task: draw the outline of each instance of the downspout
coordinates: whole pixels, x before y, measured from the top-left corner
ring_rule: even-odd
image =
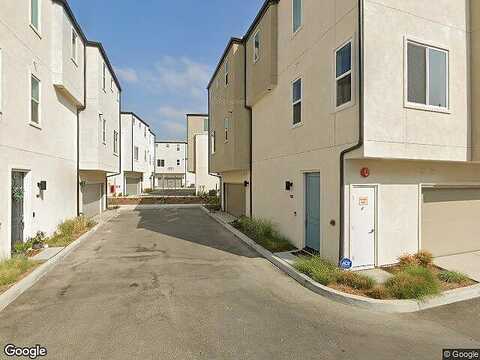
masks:
[[[225,197],[221,195],[225,193],[222,191],[223,187],[223,181],[221,176],[215,173],[211,173],[211,163],[210,159],[212,154],[211,153],[212,146],[211,143],[211,122],[210,99],[210,88],[207,88],[208,94],[207,104],[208,116],[208,149],[208,174],[210,175],[218,178],[220,182],[219,184],[220,202],[223,206],[222,207],[223,209],[225,204],[223,204],[224,198]]]
[[[77,187],[76,185],[77,191],[77,217],[80,216],[80,113],[86,109],[87,103],[86,104],[87,98],[87,74],[86,76],[87,70],[87,40],[83,38],[84,44],[84,60],[83,69],[84,73],[83,76],[84,94],[83,106],[77,108],[77,156]]]
[[[108,178],[116,176],[121,175],[122,171],[122,138],[121,109],[121,104],[122,102],[121,93],[120,89],[117,90],[120,92],[119,97],[119,124],[118,141],[119,163],[118,173],[106,176],[105,184],[106,192],[105,190],[106,202],[106,207],[108,210]]]
[[[244,106],[247,110],[249,115],[250,126],[249,133],[249,140],[250,144],[249,155],[249,195],[250,201],[249,212],[250,218],[253,218],[253,189],[252,185],[253,175],[253,130],[253,114],[252,107],[247,105],[247,39],[244,39]]]
[[[344,227],[345,223],[345,157],[347,154],[360,148],[364,145],[364,90],[363,86],[364,80],[364,72],[363,68],[364,64],[364,0],[358,0],[358,40],[359,58],[358,71],[359,93],[359,138],[357,144],[342,151],[340,157],[340,223],[339,252],[339,262],[345,257],[344,251],[345,231]]]

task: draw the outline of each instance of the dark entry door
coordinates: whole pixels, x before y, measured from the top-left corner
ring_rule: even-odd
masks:
[[[11,243],[13,248],[16,243],[22,243],[24,236],[24,180],[25,174],[22,172],[18,172],[14,171],[12,174],[12,184],[11,195],[12,199],[11,214],[11,224],[12,222],[11,231]]]
[[[310,173],[306,175],[306,219],[305,223],[306,227],[306,247],[320,252],[320,173]]]

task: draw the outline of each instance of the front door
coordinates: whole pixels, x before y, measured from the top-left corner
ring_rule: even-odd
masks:
[[[351,254],[353,267],[373,267],[375,264],[375,253],[376,223],[375,219],[376,209],[376,191],[375,187],[353,187],[351,192],[350,207],[350,232]]]
[[[22,243],[24,238],[24,182],[25,174],[22,172],[12,171],[12,182],[11,197],[12,201],[11,212],[11,244],[13,249],[16,243]]]
[[[306,208],[305,210],[306,214],[305,219],[306,231],[305,248],[319,252],[320,250],[320,177],[320,173],[310,173],[306,175]]]

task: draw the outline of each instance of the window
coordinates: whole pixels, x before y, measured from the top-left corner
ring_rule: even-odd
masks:
[[[106,65],[104,62],[103,65],[102,78],[103,84],[102,82],[103,86],[103,89],[105,92],[106,88],[106,74],[107,68],[106,70]]]
[[[116,95],[117,102],[120,102],[120,98],[121,94],[120,96],[120,90],[117,89],[117,97]]]
[[[336,70],[335,76],[336,80],[335,84],[336,88],[336,107],[338,108],[345,104],[349,104],[352,100],[352,43],[350,40],[348,43],[339,49],[337,49],[335,53],[336,61]]]
[[[170,148],[170,144],[166,144],[166,148]]]
[[[157,166],[160,167],[165,167],[165,160],[161,159],[159,160],[157,160]]]
[[[147,129],[145,126],[144,131],[144,138],[146,138],[147,133]]]
[[[215,154],[216,148],[216,135],[215,131],[212,131],[211,136],[211,153],[214,154]]]
[[[180,166],[181,162],[178,158],[177,161],[177,166]]]
[[[42,0],[30,0],[30,23],[33,28],[38,32],[40,31],[40,1]]]
[[[448,108],[448,89],[449,85],[448,80],[449,55],[448,51],[408,41],[407,48],[407,103],[446,109]]]
[[[36,77],[32,75],[31,78],[31,115],[30,119],[31,123],[39,125],[40,123],[40,80],[36,78]]]
[[[294,81],[292,87],[292,94],[293,114],[293,125],[301,124],[302,120],[302,79],[297,79],[299,80]]]
[[[111,80],[110,82],[110,86],[111,84],[110,88],[113,93],[114,89],[114,81],[113,76],[109,79]]]
[[[229,119],[227,118],[225,118],[224,121],[225,138],[225,142],[228,142],[229,123]]]
[[[118,139],[118,131],[114,130],[113,135],[113,148],[114,154],[118,154],[118,144],[119,146]]]
[[[72,45],[71,53],[72,59],[76,64],[78,60],[77,55],[78,57],[78,47],[77,42],[78,44],[78,36],[74,29],[72,27],[72,42],[71,47]]]
[[[301,28],[303,19],[303,7],[302,0],[292,0],[292,13],[293,33],[295,33]]]
[[[258,62],[258,61],[260,58],[260,31],[257,31],[255,35],[254,36],[254,44],[253,59],[254,63]]]
[[[147,162],[147,152],[148,151],[144,150],[144,162]]]
[[[134,157],[135,161],[139,161],[139,149],[136,145],[134,148]]]
[[[227,58],[225,61],[224,71],[225,71],[225,85],[226,87],[229,83],[229,62]]]
[[[180,151],[181,147],[180,148],[180,144],[177,144],[176,149],[178,151]]]
[[[205,118],[203,122],[203,127],[204,131],[208,131],[209,125],[209,119],[207,118]]]
[[[103,144],[107,145],[106,144],[107,128],[107,123],[106,119],[103,118],[103,116],[101,116],[102,118],[102,138]]]

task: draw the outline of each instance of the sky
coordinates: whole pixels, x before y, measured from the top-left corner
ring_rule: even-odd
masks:
[[[186,113],[207,113],[207,94],[206,87],[230,38],[243,36],[263,3],[263,0],[72,0],[69,2],[81,27],[89,40],[101,42],[106,50],[109,58],[122,85],[122,111],[133,111],[150,124],[158,140],[186,140]]]

